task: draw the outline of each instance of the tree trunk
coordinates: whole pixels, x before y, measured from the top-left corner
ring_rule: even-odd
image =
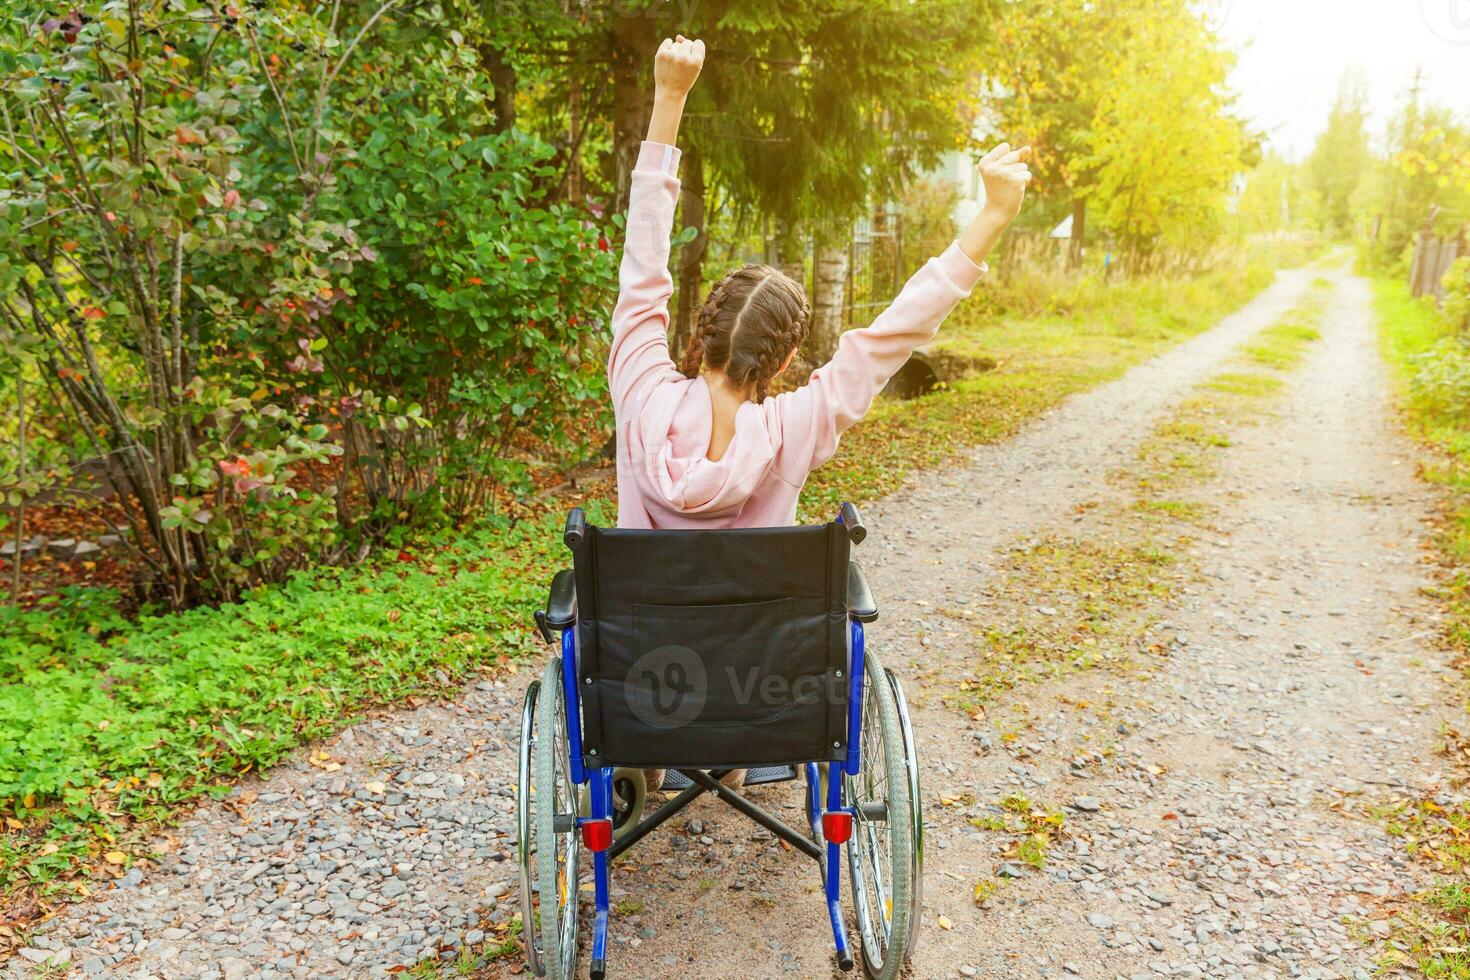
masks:
[[[778,269],[806,290],[805,260],[805,242],[800,228],[782,222],[777,229],[776,252]]]
[[[648,18],[643,16],[625,16],[615,18],[609,37],[609,46],[613,79],[612,98],[613,139],[616,170],[614,213],[626,213],[632,172],[636,164],[639,148],[645,134],[651,109],[652,89],[643,82],[642,69],[651,60],[652,36]]]
[[[25,493],[24,484],[27,476],[26,457],[26,423],[24,381],[23,368],[18,369],[16,398],[17,406],[18,449],[18,477],[21,484],[18,501],[16,506],[17,516],[15,535],[15,549],[11,558],[13,575],[11,591],[13,604],[18,608],[20,603],[25,522]]]
[[[582,98],[580,79],[574,78],[570,81],[569,95],[568,157],[566,161],[564,189],[565,199],[576,205],[583,203],[583,177],[580,159],[580,148],[583,137],[583,125]]]
[[[682,164],[684,178],[681,189],[680,214],[680,227],[694,227],[697,233],[694,239],[682,247],[679,256],[677,317],[673,329],[673,355],[676,361],[681,356],[693,326],[694,316],[703,301],[702,274],[708,246],[705,205],[706,185],[702,155],[695,145],[685,151]]]
[[[505,59],[503,51],[490,44],[481,44],[478,50],[481,62],[494,87],[494,104],[495,122],[492,130],[498,133],[511,129],[516,123],[515,95],[517,84],[517,75],[515,69]]]
[[[850,256],[847,247],[822,246],[816,253],[814,295],[812,299],[812,320],[809,337],[806,345],[810,359],[817,365],[825,363],[835,353],[838,341],[844,328],[844,305]]]
[[[1085,243],[1086,219],[1086,198],[1074,198],[1072,205],[1072,214],[1073,220],[1071,234],[1069,261],[1071,268],[1076,269],[1081,267],[1083,259],[1083,251]]]

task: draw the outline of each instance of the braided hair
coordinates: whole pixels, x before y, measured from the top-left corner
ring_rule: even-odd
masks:
[[[742,387],[755,383],[757,403],[766,399],[770,384],[790,354],[804,342],[811,309],[800,286],[781,272],[766,265],[751,265],[732,271],[715,285],[696,315],[692,336],[680,367],[686,377],[697,378],[703,364],[723,371],[734,386]]]

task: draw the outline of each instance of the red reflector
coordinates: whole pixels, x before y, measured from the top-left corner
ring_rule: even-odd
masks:
[[[853,823],[851,814],[843,811],[824,812],[822,816],[822,827],[824,839],[830,843],[842,844],[848,841],[851,836]]]
[[[587,819],[581,822],[581,830],[583,843],[590,851],[599,852],[609,849],[611,843],[613,827],[611,819]]]

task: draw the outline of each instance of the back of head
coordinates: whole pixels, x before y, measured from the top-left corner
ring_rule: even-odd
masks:
[[[699,311],[691,340],[681,366],[686,377],[697,377],[703,363],[723,372],[732,384],[742,388],[754,383],[758,402],[767,396],[769,384],[804,339],[811,311],[801,286],[780,271],[766,265],[749,265],[731,272],[713,288]]]

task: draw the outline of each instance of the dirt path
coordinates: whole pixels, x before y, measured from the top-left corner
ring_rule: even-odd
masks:
[[[1337,272],[1319,343],[1268,421],[1240,428],[1220,475],[1202,490],[1221,514],[1192,557],[1198,575],[1154,624],[1172,652],[1148,677],[1096,670],[1016,688],[977,721],[942,700],[975,657],[975,623],[952,612],[967,607],[985,621],[1012,613],[993,590],[1003,549],[1031,535],[1078,526],[1080,506],[1120,495],[1108,474],[1128,464],[1142,439],[1196,384],[1216,373],[1234,348],[1298,302],[1313,276],[1294,271],[1220,326],[1098,390],[1073,398],[1011,442],[978,451],[971,466],[924,477],[864,513],[873,529],[860,554],[882,606],[875,647],[909,682],[925,770],[928,832],[924,936],[914,962],[914,976],[1354,976],[1371,967],[1371,953],[1344,926],[1413,883],[1393,844],[1372,824],[1335,813],[1335,798],[1433,782],[1437,658],[1425,645],[1415,540],[1427,503],[1412,476],[1410,450],[1391,429],[1363,282]],[[433,706],[358,725],[318,753],[184,822],[163,867],[45,925],[32,948],[93,975],[182,977],[375,976],[464,942],[486,944],[511,913],[513,757],[524,671],[510,682],[482,682],[453,707]],[[616,873],[613,969],[621,976],[829,976],[831,943],[814,870],[728,810],[707,801],[633,851]],[[980,909],[971,892],[1005,860],[1000,839],[972,823],[1014,792],[1068,808],[1066,835],[1042,870],[1022,869]],[[753,790],[765,805],[798,813],[790,785]]]

